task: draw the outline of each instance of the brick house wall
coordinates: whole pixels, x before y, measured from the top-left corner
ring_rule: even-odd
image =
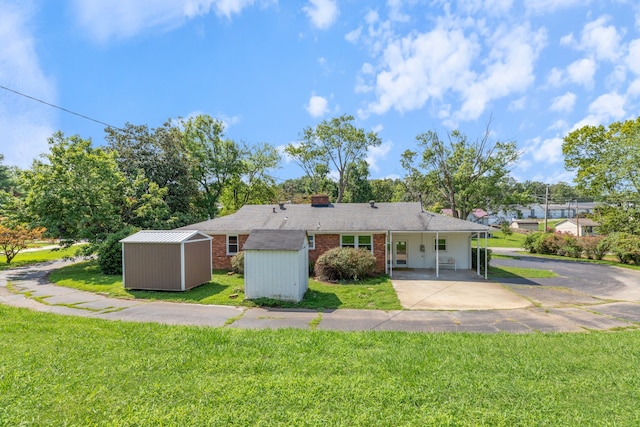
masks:
[[[231,269],[231,259],[233,255],[227,255],[227,235],[212,235],[212,261],[214,269]],[[238,235],[239,244],[239,248],[242,248],[249,235],[242,235]]]
[[[231,269],[231,261],[232,255],[227,255],[226,246],[226,235],[212,235],[212,260],[214,269]],[[310,262],[315,262],[324,253],[330,249],[340,246],[340,234],[317,234],[314,236],[315,242],[315,249],[309,249],[309,258]],[[373,251],[376,258],[376,270],[381,273],[385,273],[385,250],[386,234],[373,234]],[[239,235],[239,248],[242,248],[249,235]]]

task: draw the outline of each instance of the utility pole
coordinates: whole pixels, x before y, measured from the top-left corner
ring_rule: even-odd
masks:
[[[544,228],[543,232],[547,233],[548,225],[548,198],[549,188],[549,184],[546,185],[545,196],[545,203],[544,222]]]
[[[576,198],[576,212],[575,210],[576,220],[577,234],[576,234],[579,238],[580,234],[579,217],[578,212],[578,201]]]

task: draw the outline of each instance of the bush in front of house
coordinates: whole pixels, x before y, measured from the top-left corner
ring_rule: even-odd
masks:
[[[373,254],[369,250],[349,248],[337,247],[326,252],[318,258],[315,264],[315,274],[321,280],[334,281],[349,280],[360,280],[365,278],[374,276],[376,273],[376,260]]]
[[[486,258],[486,265],[490,264],[492,252],[491,249],[480,248],[480,269],[484,274],[485,262],[485,256]],[[478,248],[472,248],[472,269],[477,269],[478,253]]]
[[[544,232],[537,232],[527,235],[523,244],[524,248],[531,253],[546,254],[557,254],[562,245],[562,238],[558,235],[554,233]]]
[[[237,254],[232,257],[230,262],[231,262],[232,271],[239,274],[244,274],[244,252],[238,252]]]
[[[98,263],[100,269],[103,274],[110,275],[118,275],[122,274],[122,245],[119,241],[139,231],[139,229],[131,226],[127,226],[119,231],[111,234],[100,244],[97,251]]]

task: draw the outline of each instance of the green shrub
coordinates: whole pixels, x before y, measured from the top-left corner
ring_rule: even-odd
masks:
[[[558,244],[557,253],[558,255],[567,256],[575,258],[581,258],[583,250],[581,243],[576,237],[570,234],[560,234]]]
[[[135,233],[138,229],[131,226],[127,226],[121,230],[108,236],[99,246],[97,251],[99,267],[103,274],[110,275],[118,275],[122,274],[122,246],[120,240]]]
[[[231,261],[232,271],[239,274],[244,274],[244,252],[239,252],[231,258]]]
[[[558,234],[538,232],[537,233],[533,233],[527,236],[523,244],[524,248],[531,253],[548,254],[558,254],[562,244],[562,239]]]
[[[504,221],[500,223],[500,229],[504,236],[510,236],[513,234],[513,230],[511,228],[509,223],[505,221]]]
[[[487,257],[486,264],[489,265],[491,260],[492,251],[489,249],[480,248],[480,269],[482,273],[484,273],[485,263],[485,257]],[[478,248],[472,248],[472,269],[477,269],[477,258]]]
[[[580,239],[581,245],[583,249],[585,256],[589,259],[594,259],[601,260],[608,251],[609,249],[608,243],[605,240],[604,236],[585,236]]]
[[[618,259],[622,263],[630,264],[632,262],[636,265],[640,265],[640,236],[624,233],[613,233],[606,238],[610,246],[610,250]]]
[[[369,250],[337,247],[326,252],[318,258],[315,264],[315,274],[322,280],[336,281],[345,280],[358,280],[373,276],[375,275],[376,261],[375,257]]]

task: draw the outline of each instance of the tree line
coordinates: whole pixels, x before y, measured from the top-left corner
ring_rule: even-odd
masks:
[[[489,124],[481,136],[473,139],[457,130],[441,135],[432,130],[416,135],[415,149],[405,151],[399,160],[405,172],[403,179],[370,179],[366,155],[369,148],[379,146],[381,141],[377,133],[356,127],[353,116],[343,115],[303,129],[297,141],[286,146],[282,152],[268,143],[249,145],[226,138],[223,123],[205,114],[190,118],[171,120],[156,128],[128,123],[121,129],[105,128],[105,146],[95,147],[89,139],[57,132],[48,139],[49,151],[36,159],[28,171],[5,166],[0,153],[0,223],[5,230],[32,228],[66,242],[81,240],[98,243],[111,234],[128,226],[144,229],[171,229],[234,212],[246,204],[263,204],[283,201],[304,202],[314,193],[329,193],[335,202],[368,202],[422,201],[428,210],[450,209],[455,217],[464,218],[475,208],[498,211],[512,205],[543,201],[548,188],[550,202],[563,203],[572,200],[606,201],[598,211],[605,230],[639,233],[640,202],[640,118],[603,126],[586,126],[570,133],[564,139],[563,150],[566,168],[576,172],[575,185],[560,182],[549,186],[541,182],[516,182],[510,175],[521,154],[514,141],[492,141]],[[276,172],[283,163],[284,154],[303,171],[303,176],[278,183]]]

